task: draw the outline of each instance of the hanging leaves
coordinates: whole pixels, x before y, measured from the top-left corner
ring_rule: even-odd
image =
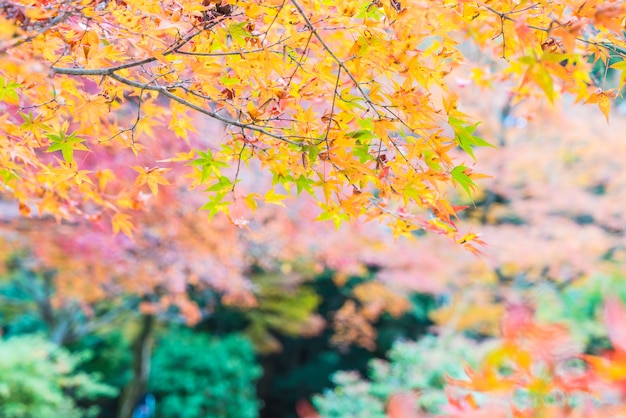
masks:
[[[597,104],[608,119],[612,94],[602,80],[591,79],[589,57],[619,70],[625,44],[620,17],[624,7],[619,2],[579,3],[565,0],[538,4],[510,0],[494,3],[391,1],[337,4],[307,0],[226,3],[187,1],[153,3],[144,1],[98,2],[52,0],[42,3],[8,5],[0,11],[4,15],[0,45],[0,104],[5,120],[2,127],[0,173],[10,187],[3,191],[24,204],[44,205],[50,213],[67,219],[87,215],[94,204],[105,218],[112,220],[128,197],[146,185],[154,196],[170,182],[163,176],[170,168],[143,168],[144,161],[130,166],[140,175],[130,182],[120,175],[115,190],[85,188],[86,179],[55,195],[55,204],[43,203],[37,187],[63,183],[50,180],[50,162],[40,157],[42,151],[61,154],[63,160],[96,184],[95,174],[112,167],[103,156],[114,146],[142,161],[165,130],[173,131],[191,150],[189,160],[160,154],[158,160],[190,163],[189,186],[207,185],[205,206],[211,215],[232,210],[237,196],[236,185],[259,167],[273,175],[274,185],[255,191],[259,197],[247,202],[252,210],[261,202],[280,204],[303,191],[323,199],[322,218],[338,224],[355,218],[378,219],[393,227],[395,235],[411,235],[415,229],[425,228],[473,246],[450,221],[456,213],[442,189],[445,184],[456,184],[471,194],[480,175],[470,173],[463,162],[453,161],[455,145],[475,160],[475,149],[492,145],[478,134],[478,124],[459,111],[451,81],[467,62],[460,46],[468,38],[493,60],[502,61],[496,74],[485,68],[474,68],[472,79],[489,88],[494,78],[515,80],[514,95],[542,94],[555,103],[560,93],[573,93],[580,101]],[[225,132],[206,134],[206,117],[224,125]],[[90,151],[89,157],[77,162],[76,151]]]

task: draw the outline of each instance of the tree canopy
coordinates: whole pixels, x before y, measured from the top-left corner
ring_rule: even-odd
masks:
[[[469,78],[487,89],[494,80],[509,80],[512,100],[539,94],[554,102],[562,91],[573,93],[578,101],[597,104],[608,120],[611,100],[619,89],[607,89],[602,75],[595,78],[591,70],[596,61],[623,71],[622,53],[624,4],[610,1],[508,1],[496,2],[379,0],[337,2],[300,0],[240,1],[45,0],[0,2],[0,105],[3,110],[0,141],[0,173],[4,192],[17,201],[22,214],[52,215],[59,220],[87,219],[131,236],[135,230],[134,212],[178,176],[185,177],[188,187],[201,187],[207,195],[203,207],[211,216],[224,211],[237,226],[245,226],[247,217],[262,203],[281,204],[287,197],[305,192],[314,196],[320,208],[318,219],[339,223],[353,219],[377,219],[389,224],[397,237],[421,228],[447,235],[473,250],[480,241],[476,233],[458,230],[454,222],[457,209],[448,199],[443,185],[452,184],[470,194],[481,175],[474,171],[474,148],[491,145],[479,135],[480,124],[464,111],[452,87]],[[184,146],[165,149],[158,144],[165,129],[174,132]],[[467,59],[478,49],[493,60],[480,67]],[[272,183],[243,181],[261,170],[272,174]],[[209,118],[223,123],[223,131],[210,128]],[[464,151],[464,157],[452,157],[455,147]]]

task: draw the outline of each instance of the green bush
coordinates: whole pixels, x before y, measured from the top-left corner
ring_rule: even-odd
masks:
[[[444,391],[445,376],[459,379],[465,376],[463,365],[477,366],[487,347],[463,337],[445,338],[427,336],[416,342],[400,341],[395,343],[389,353],[389,361],[373,359],[369,363],[369,380],[364,379],[354,372],[338,372],[333,377],[334,389],[325,391],[323,395],[314,397],[313,403],[323,418],[386,418],[385,405],[390,396],[396,393],[403,393],[412,391],[419,392],[419,408],[431,413],[439,413],[441,407],[447,403]]]
[[[82,409],[77,406],[76,400],[90,399],[103,396],[114,396],[117,392],[112,388],[101,383],[92,375],[74,371],[82,359],[39,336],[32,335],[16,337],[0,341],[0,418],[77,418],[93,416],[98,412],[96,408]]]
[[[220,339],[212,339],[203,334],[194,334],[190,330],[171,330],[161,338],[155,350],[151,367],[150,389],[156,398],[157,416],[163,418],[218,418],[223,417],[254,418],[258,416],[259,404],[256,394],[255,384],[261,373],[261,368],[256,362],[252,344],[244,336],[230,335]]]

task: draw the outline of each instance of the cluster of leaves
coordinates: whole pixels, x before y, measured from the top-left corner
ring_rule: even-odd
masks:
[[[230,211],[234,201],[241,200],[254,212],[260,202],[280,204],[288,195],[306,192],[314,196],[321,209],[318,218],[340,223],[351,218],[381,219],[390,224],[396,237],[424,227],[455,238],[471,250],[480,242],[475,234],[459,234],[453,220],[457,210],[448,202],[443,185],[455,184],[470,192],[479,176],[466,164],[454,162],[451,150],[458,146],[473,158],[474,148],[489,144],[475,134],[476,124],[458,108],[449,75],[468,62],[462,51],[467,37],[486,54],[508,60],[498,76],[521,81],[514,94],[522,98],[537,91],[554,101],[560,89],[574,93],[580,101],[598,104],[607,117],[611,99],[617,92],[595,84],[589,74],[589,57],[605,62],[624,49],[621,1],[504,1],[495,6],[481,3],[438,1],[351,1],[341,5],[298,0],[261,2],[207,1],[78,1],[52,0],[44,2],[2,2],[0,97],[3,110],[0,164],[4,192],[19,202],[22,213],[50,214],[59,219],[88,219],[95,222],[109,221],[114,231],[131,235],[135,227],[131,214],[146,187],[153,196],[172,181],[170,170],[188,162],[188,185],[202,187],[209,197],[204,207],[211,215]],[[111,151],[117,147],[139,158],[154,146],[162,129],[168,129],[189,146],[185,152],[163,156],[160,161],[128,164],[135,171],[120,178],[122,170],[111,163]],[[259,190],[236,190],[243,165],[262,168],[273,177],[272,184]],[[208,142],[193,133],[203,131],[203,116],[226,124],[230,137]],[[483,69],[476,68],[472,77],[485,86],[492,81]]]

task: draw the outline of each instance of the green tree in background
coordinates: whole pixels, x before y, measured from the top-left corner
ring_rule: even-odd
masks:
[[[252,344],[244,337],[232,334],[220,339],[212,339],[202,334],[196,334],[184,329],[174,329],[169,331],[160,338],[152,361],[150,389],[157,399],[157,417],[162,418],[210,418],[225,417],[254,418],[258,416],[259,402],[256,396],[256,380],[261,376],[261,369],[257,364]]]

